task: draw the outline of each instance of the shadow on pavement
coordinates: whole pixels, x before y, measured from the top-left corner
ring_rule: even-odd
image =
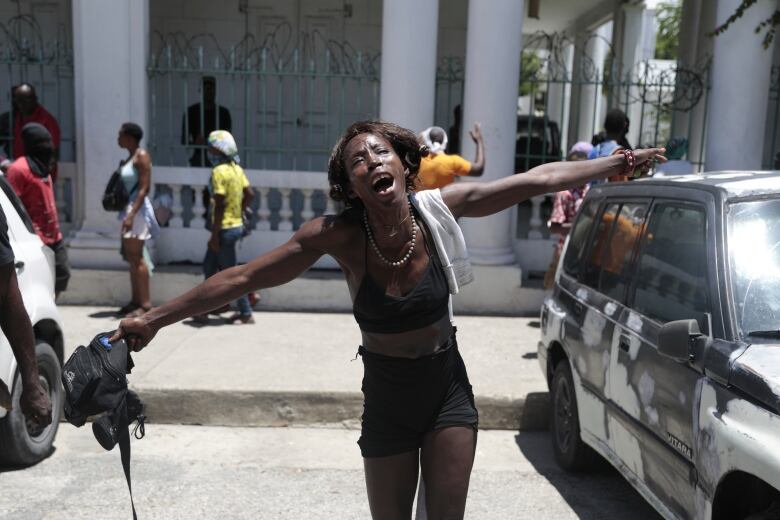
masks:
[[[603,520],[631,518],[633,520],[657,520],[661,518],[644,499],[606,460],[602,459],[600,464],[590,472],[570,473],[560,468],[555,461],[549,432],[529,432],[521,431],[514,437],[522,454],[531,464],[539,475],[547,479],[580,519],[591,520]]]
[[[108,318],[117,319],[122,318],[118,312],[114,311],[105,310],[103,311],[99,311],[88,314],[88,317],[93,318]]]
[[[196,320],[192,318],[189,318],[181,322],[184,325],[199,329],[205,327],[210,327],[224,325],[229,325],[223,317],[209,315],[208,319],[201,321]]]
[[[10,464],[6,464],[4,463],[0,464],[0,474],[4,473],[8,473],[26,470],[32,468],[37,465],[45,461],[54,455],[56,451],[56,446],[52,446],[50,451],[40,460],[31,464],[24,464],[20,465]]]
[[[527,324],[528,327],[538,329],[540,328],[540,322],[537,320],[533,320],[535,321],[529,321]]]

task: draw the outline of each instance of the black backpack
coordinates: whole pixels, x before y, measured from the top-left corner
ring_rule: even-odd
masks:
[[[138,184],[129,192],[127,190],[121,177],[121,169],[123,165],[121,163],[119,168],[113,172],[105,189],[102,200],[103,208],[107,211],[120,211],[124,210],[128,203],[131,195],[137,188]]]
[[[132,498],[130,478],[130,439],[129,426],[132,421],[139,421],[133,433],[138,440],[144,436],[145,407],[136,393],[128,389],[126,374],[130,374],[133,364],[126,342],[121,339],[112,343],[107,340],[113,333],[107,332],[96,335],[88,345],[77,347],[63,367],[61,377],[65,392],[64,412],[66,420],[77,427],[84,425],[88,417],[103,414],[93,420],[92,429],[96,438],[103,448],[110,450],[119,443],[122,463],[129,489],[134,520],[136,515]]]

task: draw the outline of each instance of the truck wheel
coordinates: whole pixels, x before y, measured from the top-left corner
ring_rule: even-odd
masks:
[[[580,434],[579,420],[575,389],[570,367],[568,361],[564,359],[556,365],[551,386],[552,415],[551,422],[551,431],[554,454],[557,462],[563,469],[571,471],[579,471],[593,468],[597,463],[599,455],[582,441]]]
[[[53,349],[48,343],[38,340],[36,347],[36,354],[41,384],[48,393],[52,406],[52,423],[42,430],[34,430],[29,428],[20,408],[19,401],[22,388],[20,375],[17,370],[13,385],[12,396],[13,410],[0,420],[0,464],[25,466],[34,464],[50,454],[62,414],[63,400],[63,389],[60,382],[60,363]]]

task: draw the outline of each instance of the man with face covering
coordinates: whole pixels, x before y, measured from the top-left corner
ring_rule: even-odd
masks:
[[[25,155],[22,133],[23,128],[30,123],[37,123],[45,127],[49,134],[53,144],[54,156],[58,158],[58,152],[60,147],[61,133],[59,125],[55,117],[50,113],[39,103],[36,92],[33,86],[27,83],[23,83],[12,88],[12,95],[14,110],[12,155],[15,160]],[[55,159],[55,166],[50,172],[53,181],[57,181],[57,168]]]
[[[34,229],[45,245],[53,251],[55,256],[55,292],[57,296],[66,289],[70,276],[67,254],[60,229],[52,184],[51,174],[56,166],[55,149],[51,134],[44,126],[38,123],[27,123],[21,131],[24,155],[16,159],[8,169],[6,177],[23,203],[33,223]]]

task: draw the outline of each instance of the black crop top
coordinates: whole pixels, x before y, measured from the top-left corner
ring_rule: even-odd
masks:
[[[426,270],[417,286],[405,296],[389,296],[371,277],[368,272],[367,255],[365,274],[353,303],[353,313],[361,331],[376,333],[400,333],[422,328],[434,323],[448,313],[449,299],[449,288],[443,272],[435,256],[429,254],[429,261]],[[366,246],[366,256],[368,251]]]

